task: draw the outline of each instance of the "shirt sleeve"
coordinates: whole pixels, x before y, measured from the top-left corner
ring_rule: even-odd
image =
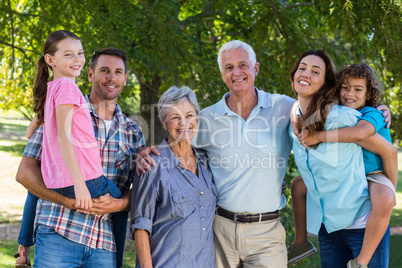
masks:
[[[385,126],[384,117],[382,116],[382,112],[372,107],[365,107],[365,108],[361,110],[361,115],[359,118],[359,120],[363,120],[367,121],[373,125],[375,129],[375,133],[373,135],[378,132],[381,128]]]
[[[79,89],[77,85],[72,81],[71,82],[64,79],[60,83],[54,95],[54,99],[55,107],[65,104],[71,104],[79,106],[81,105],[81,102],[82,94]]]
[[[38,127],[28,142],[26,148],[25,148],[23,156],[32,158],[41,161],[42,146],[43,138],[43,126]]]
[[[343,106],[334,106],[331,110],[326,119],[325,126],[325,130],[329,130],[342,128],[347,127],[354,126],[358,123],[358,119],[361,114],[359,111]]]
[[[139,176],[135,175],[131,195],[131,223],[130,230],[131,238],[133,238],[134,230],[139,229],[146,230],[151,238],[152,234],[152,229],[153,221],[156,210],[157,201],[158,197],[158,182],[157,177],[160,175],[158,171],[158,164],[157,167],[154,167],[148,172]]]

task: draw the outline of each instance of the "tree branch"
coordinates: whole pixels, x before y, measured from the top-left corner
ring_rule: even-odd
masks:
[[[34,64],[30,58],[29,58],[25,52],[26,51],[35,52],[31,50],[28,50],[15,46],[12,44],[10,44],[0,40],[0,44],[1,44],[14,48],[12,49],[16,49],[20,51],[30,63]]]
[[[285,25],[281,16],[279,12],[275,6],[272,0],[269,0],[270,5],[274,12],[274,13],[278,19],[281,27],[277,27],[279,28],[279,30],[285,38],[288,44],[292,51],[290,52],[293,52],[294,48],[287,33],[286,32],[286,25]],[[264,1],[263,1],[268,8],[269,8],[265,0]]]
[[[14,80],[14,68],[15,56],[14,39],[14,24],[12,10],[10,0],[8,0],[8,5],[10,13],[11,29],[11,43],[13,48],[12,51],[12,77]]]
[[[304,3],[296,2],[295,4],[291,5],[285,6],[285,8],[293,8],[303,6],[314,6],[315,4],[311,2]]]

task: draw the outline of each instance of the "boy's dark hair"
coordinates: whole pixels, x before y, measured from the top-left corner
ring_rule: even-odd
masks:
[[[367,88],[366,99],[366,106],[375,107],[383,103],[381,101],[383,93],[383,88],[379,80],[372,69],[368,64],[363,63],[361,64],[352,64],[347,66],[337,73],[338,89],[339,93],[342,85],[343,84],[348,84],[348,79],[365,79]]]
[[[102,55],[116,56],[117,57],[123,60],[125,67],[125,73],[127,73],[127,55],[125,51],[116,48],[110,47],[108,48],[102,49],[95,52],[91,59],[90,64],[90,68],[93,70],[95,70],[98,58]]]

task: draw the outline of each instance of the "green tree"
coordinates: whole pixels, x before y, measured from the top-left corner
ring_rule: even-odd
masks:
[[[398,123],[400,106],[393,107],[401,102],[392,101],[400,98],[400,93],[395,91],[400,86],[401,38],[400,32],[401,22],[400,1],[354,1],[350,0],[298,2],[294,1],[265,0],[241,2],[187,0],[179,1],[163,1],[141,0],[121,1],[100,0],[44,2],[36,0],[4,0],[1,9],[0,30],[1,64],[2,73],[0,107],[4,109],[16,108],[30,116],[31,92],[36,61],[41,53],[41,46],[47,35],[54,30],[64,28],[77,33],[82,39],[88,60],[93,51],[102,47],[113,46],[125,49],[129,55],[129,71],[133,76],[121,99],[128,111],[128,104],[140,96],[140,113],[146,133],[158,133],[151,143],[158,143],[161,137],[158,120],[150,115],[155,115],[155,105],[161,93],[172,85],[188,85],[196,91],[203,107],[216,102],[227,89],[221,80],[216,61],[217,52],[220,46],[229,40],[238,39],[248,42],[256,51],[262,69],[255,84],[264,90],[292,95],[288,75],[289,70],[299,54],[306,49],[319,48],[327,50],[334,58],[338,67],[354,62],[368,62],[379,71],[388,90],[385,101],[394,110],[394,121]],[[79,82],[84,92],[89,91],[84,74]],[[400,137],[400,130],[395,127],[394,136]]]
[[[353,62],[367,62],[377,70],[386,88],[384,101],[390,108],[393,114],[392,138],[401,140],[402,132],[401,105],[402,101],[401,82],[401,0],[302,0],[260,0],[238,1],[210,0],[67,0],[52,1],[34,0],[3,0],[0,4],[0,109],[18,109],[28,118],[32,116],[31,98],[36,62],[40,55],[43,43],[48,34],[57,29],[70,30],[81,37],[88,61],[95,50],[105,47],[112,46],[124,49],[129,55],[129,82],[119,100],[127,114],[139,112],[138,119],[147,135],[148,144],[158,144],[164,134],[157,119],[155,106],[160,95],[172,85],[187,85],[196,91],[201,107],[205,107],[218,101],[228,89],[221,79],[216,60],[219,47],[229,40],[240,39],[250,44],[255,49],[260,66],[260,72],[256,80],[256,86],[263,90],[294,96],[290,88],[289,71],[299,55],[306,49],[324,49],[332,55],[338,68]],[[84,93],[90,91],[86,76],[82,74],[78,83]],[[292,166],[288,173],[287,182],[291,179]],[[134,102],[140,107],[132,108]],[[286,216],[290,220],[290,214],[288,210]]]

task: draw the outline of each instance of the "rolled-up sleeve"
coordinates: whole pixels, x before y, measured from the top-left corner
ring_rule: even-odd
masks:
[[[41,161],[42,146],[43,138],[43,126],[39,126],[36,130],[28,142],[23,155],[24,157],[28,157]]]
[[[130,237],[134,239],[133,235],[135,230],[138,229],[146,230],[151,238],[152,234],[152,230],[153,220],[155,215],[156,207],[158,200],[158,180],[159,172],[157,171],[158,167],[152,167],[151,171],[145,173],[139,176],[135,175],[133,184],[133,188],[131,194],[131,214]]]

